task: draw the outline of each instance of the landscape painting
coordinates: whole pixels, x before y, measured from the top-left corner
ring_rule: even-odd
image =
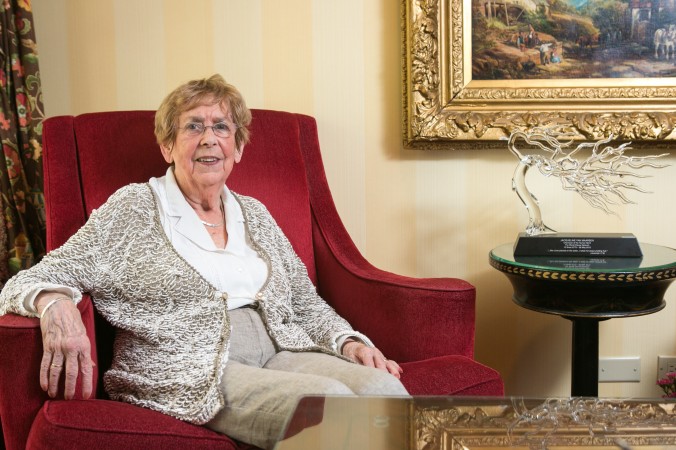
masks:
[[[676,77],[676,0],[472,0],[472,79],[477,80],[632,78]]]

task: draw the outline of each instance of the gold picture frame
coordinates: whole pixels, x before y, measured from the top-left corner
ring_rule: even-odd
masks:
[[[507,148],[502,139],[515,130],[527,130],[536,127],[559,127],[586,140],[596,140],[612,136],[620,140],[633,142],[633,147],[669,148],[676,144],[676,77],[507,80],[472,80],[472,0],[401,0],[403,41],[403,123],[404,145],[410,148],[478,149]]]

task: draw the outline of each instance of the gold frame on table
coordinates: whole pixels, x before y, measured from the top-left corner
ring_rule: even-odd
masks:
[[[560,127],[586,140],[610,137],[634,143],[634,147],[667,148],[676,146],[676,77],[597,79],[479,80],[472,80],[471,47],[471,0],[402,0],[403,62],[404,145],[415,148],[481,149],[508,147],[501,140],[515,130],[527,130],[536,127]]]

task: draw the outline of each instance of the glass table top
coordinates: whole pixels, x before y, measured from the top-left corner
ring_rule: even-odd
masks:
[[[653,244],[639,243],[643,256],[638,258],[606,257],[594,256],[576,257],[548,256],[533,256],[515,257],[513,253],[514,243],[505,243],[490,251],[490,259],[509,265],[529,269],[550,270],[578,272],[623,272],[652,271],[676,268],[676,250],[668,247]]]
[[[276,445],[275,450],[309,449],[324,450],[334,449],[433,450],[458,450],[515,448],[520,449],[600,448],[617,449],[676,449],[676,414],[674,401],[659,399],[605,399],[578,397],[568,398],[537,399],[501,397],[359,397],[322,396],[302,398],[288,424],[297,427]]]

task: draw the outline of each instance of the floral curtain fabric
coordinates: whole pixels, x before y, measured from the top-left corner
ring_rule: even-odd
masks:
[[[43,111],[36,42],[30,0],[2,0],[0,8],[0,101],[0,139],[4,156],[4,163],[0,163],[0,207],[3,213],[0,217],[0,286],[13,274],[34,264],[45,254],[45,218],[41,147]]]

